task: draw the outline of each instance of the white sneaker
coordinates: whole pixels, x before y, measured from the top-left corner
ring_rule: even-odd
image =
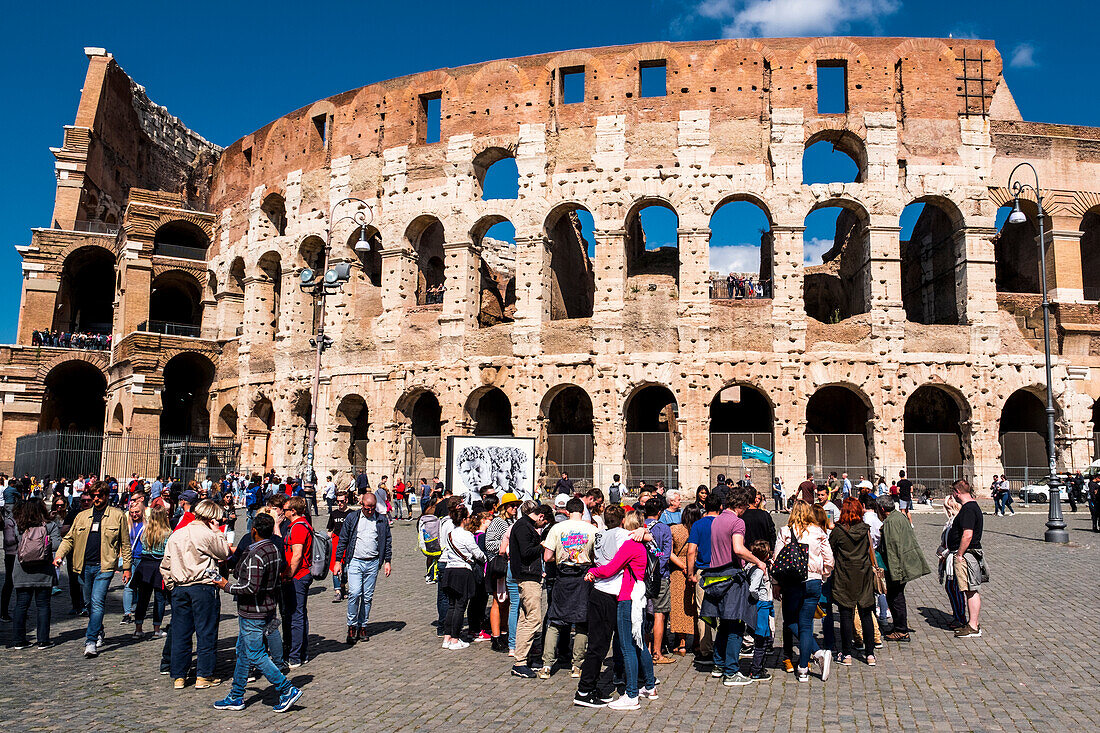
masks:
[[[452,642],[448,640],[444,640],[442,643],[441,648],[444,649],[449,649],[451,648],[451,644]]]
[[[464,649],[470,646],[470,644],[460,639],[456,639],[451,642],[450,649],[457,650]]]
[[[821,678],[823,682],[828,680],[830,675],[833,658],[833,652],[829,650],[820,650],[813,655],[815,659],[821,666]]]
[[[101,633],[97,638],[95,645],[97,650],[102,648],[105,644],[105,636]]]
[[[640,708],[638,697],[628,697],[624,695],[609,703],[607,707],[610,709],[622,711],[632,710],[636,710]]]
[[[98,652],[96,643],[92,642],[87,642],[85,646],[84,653],[85,658],[93,658],[98,656]]]
[[[652,687],[642,687],[639,691],[639,698],[645,698],[650,700],[654,700],[658,699],[658,694],[656,690],[656,686]]]

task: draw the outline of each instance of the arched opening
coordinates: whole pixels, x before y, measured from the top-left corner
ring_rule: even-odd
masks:
[[[772,298],[774,243],[768,214],[759,204],[749,200],[734,198],[724,202],[717,207],[710,220],[709,258],[710,262],[710,297],[717,299]]]
[[[1007,222],[1008,216],[1012,209],[1011,205],[1002,206],[998,211],[996,222],[999,232],[994,238],[995,256],[996,288],[997,292],[1039,294],[1041,289],[1039,267],[1037,208],[1033,202],[1021,199],[1019,203],[1021,210],[1026,216],[1026,222],[1014,224]]]
[[[148,331],[180,336],[199,336],[201,328],[203,305],[200,285],[192,275],[178,271],[169,271],[157,277],[152,281],[150,294]]]
[[[348,466],[355,471],[362,471],[366,469],[368,457],[369,412],[364,398],[357,394],[351,394],[344,397],[339,404],[336,414],[337,455],[346,458]]]
[[[442,223],[436,218],[429,216],[421,216],[412,223],[406,233],[406,238],[416,256],[418,272],[416,291],[416,305],[442,304],[444,299],[445,285],[445,274],[444,249],[445,235]]]
[[[227,287],[227,291],[236,294],[243,295],[244,290],[245,270],[244,261],[242,257],[236,257],[233,261],[230,267],[229,274],[229,278],[226,283]]]
[[[423,390],[413,394],[399,405],[397,410],[409,428],[403,463],[405,476],[410,480],[439,476],[443,468],[441,458],[441,439],[442,427],[441,406],[436,396],[431,391]]]
[[[870,312],[870,263],[869,220],[864,210],[856,205],[845,202],[826,202],[813,209],[805,219],[804,242],[804,306],[807,315],[823,323],[837,323],[855,315]]]
[[[867,162],[866,150],[862,140],[852,133],[844,130],[826,130],[816,134],[807,140],[802,159],[803,184],[839,183],[860,182],[864,181]]]
[[[764,394],[755,388],[747,385],[734,384],[721,389],[711,402],[709,413],[710,425],[710,462],[711,486],[717,479],[717,475],[741,476],[748,472],[752,477],[754,485],[764,488],[770,485],[772,480],[772,464],[743,454],[743,443],[773,452],[774,438],[772,405]]]
[[[285,235],[287,223],[286,207],[284,198],[275,192],[265,198],[261,206],[261,214],[259,218],[260,238]]]
[[[380,232],[372,226],[368,226],[365,231],[365,235],[362,227],[355,229],[349,237],[347,244],[348,249],[359,262],[364,277],[373,287],[382,287],[382,240]],[[355,249],[363,238],[370,249]]]
[[[906,401],[904,413],[904,442],[907,476],[914,483],[941,488],[947,487],[955,480],[962,477],[964,459],[962,425],[964,418],[958,400],[947,391],[936,386],[926,385],[917,389]]]
[[[554,210],[548,217],[544,225],[544,232],[549,247],[551,288],[550,307],[550,320],[592,317],[595,287],[592,260],[594,253],[593,219],[591,213],[579,205],[571,205]]]
[[[238,415],[234,406],[230,405],[226,405],[219,411],[215,436],[221,438],[226,438],[235,439],[237,435],[238,419]]]
[[[476,156],[473,161],[474,173],[480,189],[480,196],[483,200],[500,199],[517,199],[519,194],[519,173],[516,161],[512,153],[504,148],[494,147],[486,150]]]
[[[214,375],[214,366],[208,358],[197,353],[185,352],[172,358],[164,367],[164,385],[161,392],[160,434],[162,439],[186,439],[193,438],[205,440],[210,434],[210,418],[207,406],[210,386]]]
[[[807,466],[818,476],[825,476],[830,472],[871,475],[871,465],[872,425],[870,408],[862,396],[846,386],[831,385],[820,388],[809,399],[806,410],[806,434]]]
[[[108,334],[112,332],[115,274],[115,256],[106,249],[96,246],[86,246],[73,251],[64,261],[53,322],[52,330],[74,333]]]
[[[54,430],[99,433],[103,433],[105,422],[107,381],[103,372],[94,365],[86,361],[73,359],[60,364],[52,368],[44,380],[44,389],[39,420],[39,431]]]
[[[900,218],[901,233],[900,237],[902,296],[907,320],[923,324],[958,324],[963,321],[964,305],[959,302],[960,283],[965,261],[964,245],[958,230],[961,225],[961,217],[953,205],[936,201],[918,201],[906,206]]]
[[[176,220],[164,224],[157,229],[154,235],[153,250],[154,255],[173,257],[192,260],[205,261],[207,250],[209,246],[209,239],[201,227],[188,221]]]
[[[1082,232],[1080,248],[1083,294],[1085,300],[1100,300],[1100,210],[1094,209],[1086,213],[1082,220],[1080,228]]]
[[[1003,473],[1012,481],[1032,482],[1047,475],[1049,471],[1047,448],[1047,422],[1045,401],[1036,394],[1026,389],[1020,389],[1009,396],[1002,409],[999,427],[999,438],[1002,454]]]
[[[114,435],[120,435],[124,432],[125,414],[121,403],[114,406],[108,432]]]
[[[481,327],[513,322],[516,308],[516,256],[515,229],[511,222],[499,215],[490,215],[479,221],[471,231],[472,240],[481,252],[478,270],[478,296],[479,300],[478,323]]]
[[[510,401],[503,391],[498,388],[493,387],[482,389],[472,395],[467,406],[467,412],[474,424],[473,435],[478,436],[513,436],[512,411]]]
[[[271,470],[273,466],[273,445],[272,434],[275,421],[275,415],[272,403],[268,398],[261,396],[254,401],[250,415],[246,425],[247,432],[246,437],[250,445],[251,467],[255,470],[259,469],[265,472]]]
[[[668,388],[658,385],[649,385],[639,389],[628,399],[625,410],[626,424],[625,442],[628,486],[636,486],[641,479],[652,485],[657,480],[662,480],[669,489],[678,486],[678,454],[679,434],[677,418],[678,408],[675,397]]]
[[[256,283],[259,289],[256,307],[257,314],[260,319],[261,331],[273,339],[279,328],[281,304],[282,275],[281,258],[277,252],[269,251],[260,258],[258,265],[260,280]]]
[[[645,276],[658,283],[663,280],[677,286],[679,275],[678,228],[678,217],[674,209],[668,203],[658,200],[643,200],[635,205],[627,216],[625,224],[625,253],[627,278]]]
[[[563,471],[579,486],[593,486],[593,408],[588,394],[580,387],[570,385],[557,390],[544,409],[547,444],[545,476],[546,488],[552,488]]]

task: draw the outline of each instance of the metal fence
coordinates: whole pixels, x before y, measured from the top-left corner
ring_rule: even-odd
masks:
[[[239,468],[240,444],[230,439],[199,439],[191,437],[141,436],[61,431],[46,431],[19,437],[16,442],[14,473],[70,479],[80,474],[110,475],[120,479],[135,473],[142,477],[174,477],[186,480],[217,476]]]
[[[594,476],[593,469],[593,435],[583,434],[548,434],[547,454],[545,462],[543,483],[544,489],[550,490],[564,471],[574,482],[575,487],[589,487],[593,485]]]
[[[164,243],[156,243],[154,247],[154,254],[164,256],[193,260],[205,261],[207,250],[206,248]]]

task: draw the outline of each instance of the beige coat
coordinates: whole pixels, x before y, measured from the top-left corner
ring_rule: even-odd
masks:
[[[100,529],[100,572],[111,572],[117,569],[120,553],[122,558],[122,570],[130,570],[132,561],[126,513],[115,507],[105,507]],[[80,512],[75,518],[69,531],[62,540],[55,557],[61,560],[71,553],[73,569],[78,574],[83,571],[86,545],[92,527],[93,509],[89,508]]]
[[[200,520],[196,519],[170,535],[160,567],[166,588],[170,590],[176,586],[204,584],[213,584],[213,580],[219,577],[218,563],[227,559],[230,553],[230,548],[224,534],[210,527]]]

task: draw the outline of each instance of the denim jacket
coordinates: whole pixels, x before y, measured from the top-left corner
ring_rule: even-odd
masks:
[[[358,524],[362,516],[361,509],[348,514],[343,524],[334,556],[336,561],[346,564],[354,557]],[[380,561],[384,563],[392,562],[392,538],[387,517],[376,512],[374,520],[377,524],[377,538]]]

